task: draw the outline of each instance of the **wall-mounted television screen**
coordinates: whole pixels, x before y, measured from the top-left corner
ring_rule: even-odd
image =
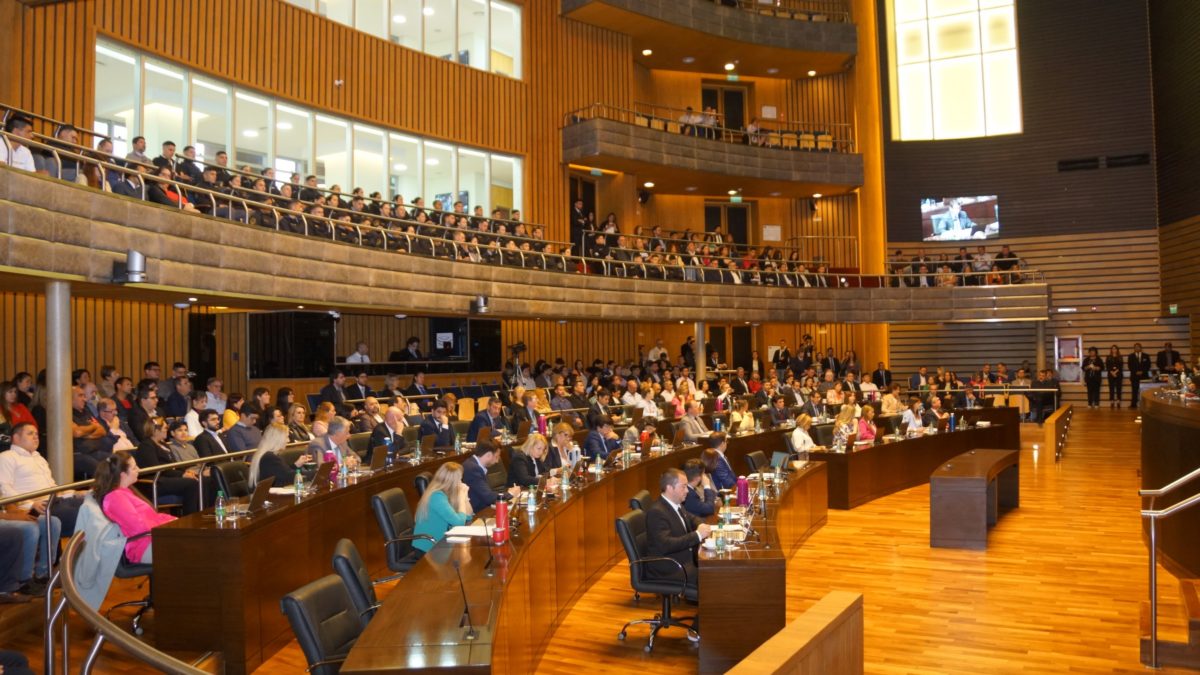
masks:
[[[998,196],[994,195],[979,196],[927,198],[921,200],[922,224],[922,237],[924,241],[952,241],[994,238],[999,236]]]

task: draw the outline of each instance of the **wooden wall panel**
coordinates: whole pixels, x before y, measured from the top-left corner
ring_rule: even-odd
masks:
[[[590,365],[593,359],[613,359],[621,363],[636,358],[638,341],[634,324],[627,322],[571,322],[563,323],[547,320],[504,320],[501,327],[502,343],[508,345],[524,342],[529,349],[522,357],[525,362],[534,363],[541,358],[551,363],[560,356],[569,364],[576,359],[582,359],[586,365]]]
[[[359,340],[367,342],[371,358],[375,361],[385,361],[391,352],[403,350],[409,337],[418,337],[422,342],[421,349],[426,352],[429,348],[429,319],[425,317],[411,317],[401,320],[385,315],[342,314],[342,320],[336,327],[335,351],[340,357],[344,357],[354,351]]]
[[[1187,316],[1165,317],[1160,302],[1158,232],[1154,229],[1119,232],[1103,237],[1081,234],[1007,239],[1014,251],[1033,268],[1043,271],[1051,292],[1052,312],[1047,322],[1045,350],[1048,368],[1054,366],[1054,336],[1082,336],[1085,348],[1095,346],[1105,355],[1110,345],[1117,344],[1126,355],[1139,340],[1151,355],[1169,340],[1190,360],[1192,352],[1187,351],[1191,332]],[[1036,361],[1035,329],[1031,323],[968,325],[890,325],[889,330],[890,360],[897,375],[911,375],[916,365],[979,368],[985,360]],[[1086,402],[1082,385],[1066,384],[1063,389],[1069,401]],[[924,246],[930,254],[957,253],[957,247],[949,245]],[[902,248],[911,257],[920,245],[891,242],[888,249]],[[994,254],[998,247],[988,246]]]
[[[245,393],[249,390],[248,370],[246,360],[248,320],[246,313],[222,313],[217,315],[216,337],[217,375],[222,379],[225,393]]]
[[[203,309],[177,310],[171,305],[74,296],[71,305],[71,322],[72,368],[87,368],[98,378],[100,366],[113,365],[124,375],[139,379],[144,361],[155,360],[167,368],[175,361],[188,361],[188,316]],[[46,366],[45,298],[42,294],[0,291],[0,315],[5,318],[0,324],[0,379],[7,379],[24,370],[35,374]]]
[[[1153,80],[1155,149],[1157,164],[1158,205],[1160,224],[1171,223],[1200,215],[1200,127],[1195,123],[1200,117],[1200,71],[1196,55],[1200,53],[1200,3],[1183,0],[1157,0],[1148,3]]]
[[[1052,232],[1112,232],[1153,227],[1157,224],[1154,163],[1131,167],[1062,172],[1056,170],[1058,161],[1155,153],[1151,92],[1149,31],[1146,0],[1059,0],[1052,2],[1016,2],[1016,19],[1020,62],[1023,133],[996,137],[928,142],[884,142],[888,239],[910,241],[921,237],[920,198],[1000,194],[1001,236],[1037,236]],[[1194,57],[1179,67],[1196,71]],[[881,37],[879,44],[886,62],[886,43]],[[885,109],[884,124],[890,135],[890,121]],[[886,78],[882,101],[889,101]],[[1194,128],[1194,115],[1187,117],[1186,124]],[[877,3],[882,18],[883,1]]]
[[[1161,227],[1159,231],[1161,266],[1162,312],[1167,313],[1169,304],[1176,304],[1180,314],[1192,316],[1193,325],[1191,350],[1193,354],[1200,353],[1200,331],[1195,330],[1200,316],[1200,278],[1197,274],[1197,264],[1195,252],[1200,249],[1200,216]]]

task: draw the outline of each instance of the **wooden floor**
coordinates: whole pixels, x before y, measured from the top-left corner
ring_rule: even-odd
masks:
[[[1139,429],[1132,411],[1078,410],[1063,461],[1031,448],[1042,436],[1035,426],[1024,427],[1021,466],[1021,507],[1002,516],[984,553],[928,547],[928,485],[911,489],[849,511],[831,511],[828,523],[789,561],[788,589],[761,589],[765,592],[787,592],[789,618],[795,617],[831,589],[862,592],[865,604],[866,670],[871,673],[1128,673],[1147,671],[1138,661],[1139,610],[1146,597],[1146,550],[1141,537],[1138,510]],[[626,566],[621,562],[586,592],[556,633],[539,668],[540,672],[695,673],[696,651],[677,631],[663,632],[652,655],[642,652],[646,630],[633,627],[626,643],[615,640],[623,621],[654,615],[655,603],[648,599],[634,606]],[[1184,636],[1175,580],[1163,571],[1160,583],[1160,635],[1171,640]],[[265,674],[303,672],[305,663],[294,642],[255,672]],[[108,648],[96,672],[149,673]],[[22,649],[39,665],[41,629],[35,627],[3,647]],[[82,627],[75,627],[73,657],[77,665],[85,649]],[[114,601],[134,596],[136,592],[126,583],[109,595]],[[216,672],[220,662],[208,662],[204,669]],[[147,639],[152,639],[153,619],[149,619]]]

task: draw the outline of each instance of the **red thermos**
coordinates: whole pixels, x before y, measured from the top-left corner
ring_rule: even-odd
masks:
[[[509,521],[508,502],[503,500],[498,500],[495,505],[495,516],[496,520],[493,532],[493,543],[500,544],[508,540],[508,525]]]

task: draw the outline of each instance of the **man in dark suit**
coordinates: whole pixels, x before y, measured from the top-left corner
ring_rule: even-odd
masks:
[[[723,432],[712,432],[707,439],[708,446],[718,454],[718,459],[711,474],[713,484],[716,489],[731,489],[736,486],[737,476],[725,456],[728,443],[728,435]]]
[[[779,378],[783,380],[786,370],[791,364],[791,353],[787,346],[787,340],[781,340],[778,349],[773,358],[773,362]]]
[[[714,514],[719,507],[717,500],[718,494],[714,488],[704,480],[704,464],[699,458],[692,458],[685,462],[683,468],[687,478],[688,490],[684,503],[685,510],[696,517],[705,518]]]
[[[1172,343],[1166,342],[1164,345],[1164,349],[1156,354],[1156,366],[1159,375],[1164,375],[1173,371],[1175,363],[1181,360],[1181,356],[1180,352],[1173,349]]]
[[[1139,399],[1141,382],[1149,378],[1151,364],[1149,355],[1143,352],[1141,343],[1135,343],[1134,350],[1128,357],[1128,367],[1130,375],[1131,391],[1131,408],[1137,409]]]
[[[676,565],[665,561],[648,563],[648,576],[676,580],[680,578],[679,566],[683,567],[687,586],[698,589],[698,571],[695,558],[696,548],[710,534],[710,527],[699,518],[686,512],[683,506],[688,490],[686,474],[681,469],[669,468],[660,478],[661,497],[645,507],[647,556],[652,557],[669,557],[680,564]]]
[[[535,408],[536,396],[534,392],[528,391],[523,394],[523,399],[521,405],[517,406],[513,409],[511,422],[514,432],[518,431],[523,422],[528,422],[530,432],[537,432],[537,421],[539,414]]]
[[[492,488],[487,480],[488,469],[500,460],[500,453],[496,446],[489,443],[482,443],[477,445],[472,456],[463,462],[463,483],[468,486],[468,497],[473,511],[477,513],[481,510],[494,505],[498,499],[498,494]],[[513,486],[507,491],[514,496],[520,493],[521,486]]]
[[[839,359],[836,358],[833,348],[831,347],[826,350],[825,356],[822,357],[820,365],[822,371],[826,371],[831,370],[836,376],[840,374],[842,365]]]
[[[814,390],[810,395],[810,399],[802,408],[802,413],[806,414],[815,419],[824,418],[826,411],[826,407],[822,399],[820,392]]]
[[[434,399],[423,398],[430,393],[424,384],[425,374],[423,371],[418,371],[413,376],[410,386],[403,391],[404,395],[417,404],[422,411],[427,411],[431,410],[434,404]]]
[[[612,421],[607,417],[600,415],[595,415],[588,420],[591,430],[586,438],[582,449],[583,455],[590,460],[594,460],[598,457],[606,460],[610,453],[620,448],[621,440],[613,429]]]
[[[882,391],[887,390],[890,386],[892,382],[892,372],[886,368],[884,362],[879,362],[876,370],[872,374],[872,380],[878,387]]]
[[[973,387],[967,387],[956,396],[955,407],[961,409],[968,409],[979,408],[983,406],[982,402],[976,395]]]
[[[344,466],[348,469],[354,469],[359,462],[359,456],[348,446],[348,441],[351,434],[350,421],[340,416],[332,419],[329,423],[326,435],[312,440],[305,452],[313,457],[318,463],[323,462],[326,452],[332,452],[339,467]]]
[[[417,361],[424,360],[425,357],[419,348],[420,344],[420,339],[414,336],[409,338],[404,349],[399,354],[400,358],[393,360],[408,361]]]
[[[621,416],[617,410],[610,408],[611,394],[608,389],[602,387],[596,390],[596,401],[590,405],[588,415],[589,423],[594,418],[604,418],[612,422],[619,420]]]
[[[745,377],[745,367],[738,367],[733,379],[729,382],[735,396],[745,396],[749,391],[749,387]]]
[[[508,429],[507,425],[502,414],[503,403],[499,397],[493,396],[489,399],[487,408],[478,413],[469,426],[466,436],[466,442],[475,442],[482,428],[489,427],[493,436],[498,435],[502,429]]]
[[[847,371],[844,376],[843,381],[843,390],[848,393],[851,392],[861,395],[862,390],[857,381],[853,371]]]
[[[199,420],[204,430],[192,441],[199,457],[208,457],[222,455],[229,452],[220,433],[221,425],[221,415],[214,410],[207,409],[199,413]]]
[[[330,402],[334,407],[337,415],[346,417],[350,415],[352,408],[346,402],[347,397],[344,390],[345,380],[345,375],[343,371],[335,369],[329,377],[329,382],[319,391],[320,402]]]
[[[144,386],[138,390],[137,395],[133,400],[133,407],[129,409],[129,427],[133,432],[133,443],[142,443],[150,439],[146,434],[146,423],[158,416],[158,391],[156,387]]]
[[[785,424],[791,419],[790,412],[787,406],[787,398],[781,394],[777,394],[772,397],[770,412],[770,419],[772,426],[777,427]]]
[[[389,454],[395,456],[404,452],[406,444],[403,434],[405,423],[404,413],[397,406],[391,406],[384,415],[384,422],[375,426],[369,439],[365,461],[371,463],[374,449],[381,446],[386,447]]]
[[[361,371],[356,374],[355,382],[345,389],[346,398],[351,400],[364,399],[374,395],[374,393],[369,386],[369,377],[365,371]]]
[[[453,447],[456,435],[449,422],[446,402],[439,398],[433,405],[432,413],[423,419],[418,430],[418,442],[427,435],[435,436],[434,447],[439,448]]]

